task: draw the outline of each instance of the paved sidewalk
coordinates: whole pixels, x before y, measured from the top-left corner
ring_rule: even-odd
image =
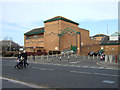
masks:
[[[71,62],[71,61],[70,59],[69,61],[65,60],[60,61],[58,60],[53,60],[53,62],[50,58],[50,60],[34,60],[36,61],[32,60],[29,60],[30,63],[36,63],[49,64],[55,64],[58,65],[56,64],[66,65],[66,62]],[[118,63],[112,62],[112,63],[98,60],[94,60],[98,63],[95,63],[100,67],[108,68],[112,69],[120,69],[120,67],[118,68],[119,64],[118,66]],[[86,61],[88,62],[89,61],[90,63],[90,60],[84,60],[86,59],[82,60],[78,60],[80,61]],[[72,61],[79,62],[75,60],[74,60],[72,60]],[[82,62],[80,62],[80,65],[78,65],[81,66]],[[79,66],[76,64],[73,64],[74,66],[76,66],[74,65]],[[90,67],[87,63],[86,65],[83,66],[87,66],[88,65]],[[95,65],[91,66],[92,67]],[[71,65],[70,63],[69,65]],[[92,61],[92,60],[91,59],[91,61]],[[67,63],[67,65],[68,65],[68,64]]]

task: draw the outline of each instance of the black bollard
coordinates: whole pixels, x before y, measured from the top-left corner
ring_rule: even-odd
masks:
[[[77,56],[76,54],[76,58],[77,60]]]
[[[68,55],[68,59],[69,61],[69,57]]]
[[[61,60],[61,55],[60,57],[60,62]]]

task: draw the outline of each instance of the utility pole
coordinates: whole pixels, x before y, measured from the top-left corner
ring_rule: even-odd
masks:
[[[9,44],[10,42],[10,47],[9,51],[11,51],[11,44],[12,46],[11,41],[10,39]]]
[[[108,31],[108,23],[107,26],[107,36],[109,32]]]

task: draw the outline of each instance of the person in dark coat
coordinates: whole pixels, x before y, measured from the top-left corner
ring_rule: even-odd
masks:
[[[22,55],[20,51],[17,58],[18,59],[20,60]]]
[[[24,67],[26,68],[26,64],[29,65],[27,62],[27,54],[25,50],[24,50],[22,54],[23,59],[24,63]]]
[[[17,65],[15,65],[15,69],[16,67],[20,69],[21,69],[23,65],[22,59],[22,55],[20,51],[17,58],[18,60],[17,61]]]

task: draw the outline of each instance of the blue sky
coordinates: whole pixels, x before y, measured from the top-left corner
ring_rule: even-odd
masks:
[[[84,28],[90,31],[90,36],[101,33],[106,34],[107,34],[107,24],[108,26],[109,35],[115,32],[116,31],[118,31],[118,1],[116,0],[101,0],[97,2],[94,0],[88,0],[90,1],[84,0],[85,1],[79,0],[36,0],[32,0],[26,1],[18,0],[18,2],[11,0],[11,2],[7,0],[5,0],[0,2],[0,27],[1,25],[0,31],[1,35],[0,36],[0,40],[1,40],[8,36],[9,37],[11,37],[13,41],[14,41],[21,45],[24,45],[24,33],[28,31],[37,27],[41,27],[45,25],[44,24],[43,21],[50,18],[57,16],[62,16],[72,20],[79,23],[79,28]]]

